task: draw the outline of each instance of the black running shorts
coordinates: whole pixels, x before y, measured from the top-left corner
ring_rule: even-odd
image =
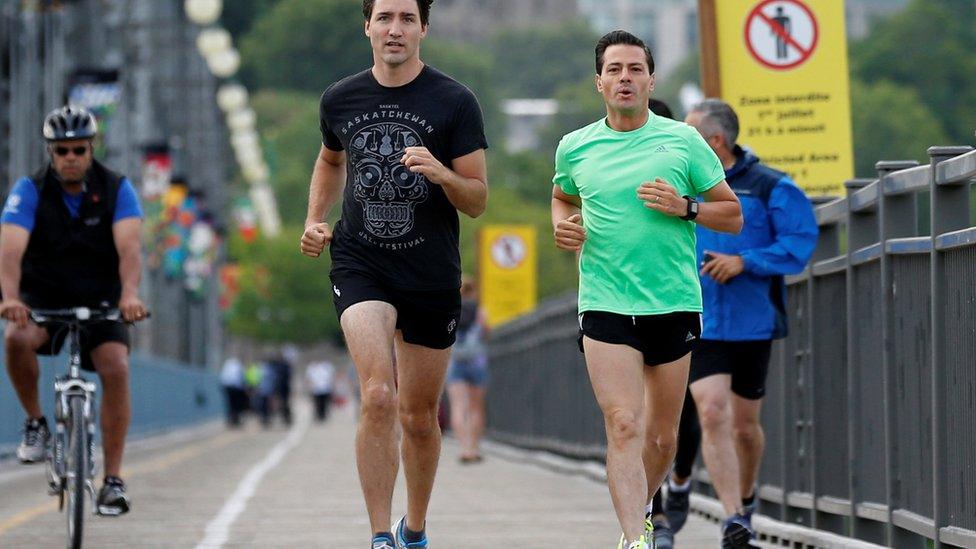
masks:
[[[91,324],[81,329],[79,337],[82,358],[81,367],[85,370],[95,372],[95,368],[91,358],[91,351],[104,343],[113,342],[123,343],[127,349],[131,346],[127,325],[112,321],[105,321]],[[59,354],[67,338],[68,330],[67,325],[52,324],[43,326],[49,337],[48,341],[37,350],[37,355],[55,355]]]
[[[695,347],[701,335],[701,315],[696,312],[681,312],[659,315],[631,316],[599,311],[585,311],[579,315],[579,325],[578,346],[583,353],[583,337],[606,343],[627,345],[643,353],[645,365],[653,366],[673,362],[690,353]]]
[[[445,349],[454,345],[461,306],[460,290],[408,290],[391,287],[366,272],[335,268],[330,274],[333,287],[333,299],[337,313],[340,319],[345,310],[357,303],[368,301],[380,301],[391,304],[397,311],[396,329],[401,331],[404,342],[436,349]]]
[[[689,384],[709,376],[723,374],[731,376],[731,389],[734,394],[749,400],[758,400],[764,397],[771,351],[772,340],[735,341],[702,340],[692,356]]]

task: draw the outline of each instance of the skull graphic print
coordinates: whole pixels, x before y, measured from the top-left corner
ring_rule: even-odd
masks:
[[[427,199],[429,192],[427,180],[423,175],[411,172],[401,161],[405,148],[423,146],[418,133],[409,127],[398,123],[385,122],[364,127],[351,138],[349,149],[349,158],[354,170],[354,197],[363,206],[363,219],[366,230],[376,237],[386,239],[398,238],[407,234],[414,226],[416,206]]]

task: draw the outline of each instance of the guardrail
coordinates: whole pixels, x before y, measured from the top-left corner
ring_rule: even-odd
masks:
[[[791,336],[775,343],[762,418],[768,442],[760,476],[761,512],[775,518],[895,547],[919,546],[930,539],[936,547],[976,547],[976,231],[971,192],[976,175],[976,152],[968,147],[932,147],[929,166],[908,162],[878,162],[878,179],[847,182],[848,195],[815,208],[821,234],[815,255],[805,272],[787,280]],[[577,331],[575,296],[564,296],[497,330],[490,345],[492,386],[488,396],[490,436],[501,441],[582,458],[602,458],[606,447],[603,425],[575,339]]]
[[[132,356],[130,367],[130,392],[132,416],[128,437],[137,437],[196,424],[221,417],[223,413],[223,395],[216,374],[173,361],[136,354]],[[0,457],[13,452],[20,439],[25,417],[12,387],[5,373],[0,376]],[[50,423],[53,413],[53,382],[55,375],[63,375],[67,358],[63,355],[58,357],[38,357],[41,369],[39,392],[43,409]],[[84,371],[83,376],[98,383],[98,375]],[[105,395],[99,385],[99,401]],[[0,344],[0,357],[4,351]]]

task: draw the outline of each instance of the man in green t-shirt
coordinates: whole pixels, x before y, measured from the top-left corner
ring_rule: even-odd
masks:
[[[695,222],[721,232],[737,233],[743,224],[738,200],[725,181],[722,164],[694,128],[650,113],[646,105],[654,86],[653,57],[641,39],[621,30],[604,35],[596,46],[596,85],[606,104],[607,117],[563,137],[556,151],[552,212],[556,246],[579,253],[580,284],[579,293],[580,339],[592,385],[606,422],[608,487],[623,531],[618,548],[643,549],[652,543],[650,522],[642,523],[648,484],[659,487],[674,458],[677,426],[686,389],[691,350],[700,338],[702,302],[695,248]],[[643,460],[655,475],[646,475]]]

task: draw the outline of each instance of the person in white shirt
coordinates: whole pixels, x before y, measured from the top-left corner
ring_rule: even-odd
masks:
[[[306,370],[306,383],[309,390],[313,397],[316,420],[321,423],[326,421],[334,391],[335,369],[334,365],[328,361],[322,361],[309,364]]]

